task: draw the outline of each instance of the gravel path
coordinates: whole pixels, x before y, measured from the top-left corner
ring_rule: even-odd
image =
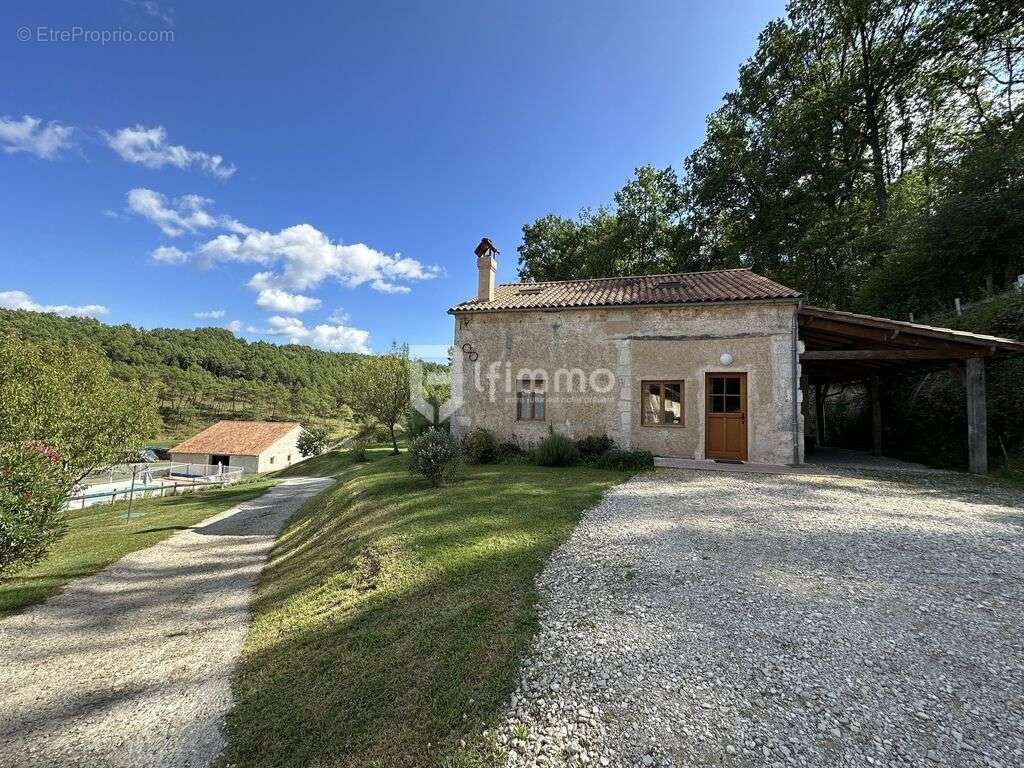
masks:
[[[139,768],[154,766],[206,766],[217,756],[223,745],[219,727],[230,704],[230,677],[249,622],[249,602],[254,583],[282,525],[305,501],[333,483],[333,479],[289,479],[254,500],[239,505],[147,549],[130,554],[99,573],[70,583],[63,593],[18,615],[0,621],[0,757],[1,766]]]
[[[754,476],[665,470],[639,477],[610,491],[553,557],[537,582],[541,595],[541,628],[497,738],[512,765],[723,766],[1024,766],[1024,492],[994,487],[964,476]]]

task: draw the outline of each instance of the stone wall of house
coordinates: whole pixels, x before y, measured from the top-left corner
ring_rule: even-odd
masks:
[[[478,425],[494,431],[500,439],[513,439],[524,446],[542,439],[550,426],[566,435],[608,434],[621,446],[647,449],[659,456],[704,458],[705,373],[721,371],[746,372],[748,381],[748,449],[750,462],[784,464],[793,462],[793,381],[792,356],[794,303],[731,303],[686,306],[585,309],[547,311],[472,313],[455,316],[455,372],[461,382],[461,405],[451,420],[457,436]],[[641,425],[641,382],[645,380],[683,380],[684,425]],[[517,380],[535,375],[546,378],[546,419],[542,422],[516,421]],[[734,357],[728,366],[719,362],[724,352]],[[801,458],[803,425],[798,424]]]

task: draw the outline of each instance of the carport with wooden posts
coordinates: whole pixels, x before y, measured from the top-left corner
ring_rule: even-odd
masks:
[[[799,311],[799,338],[804,343],[800,357],[802,381],[806,398],[810,388],[814,388],[815,418],[818,444],[824,444],[823,388],[832,384],[864,383],[871,400],[873,454],[882,455],[882,412],[881,389],[887,376],[910,371],[950,368],[964,381],[966,391],[969,467],[972,473],[987,473],[987,419],[985,373],[987,360],[1024,353],[1024,342],[968,332],[803,305]]]

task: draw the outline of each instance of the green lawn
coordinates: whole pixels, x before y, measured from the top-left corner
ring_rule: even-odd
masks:
[[[565,540],[584,509],[596,503],[603,491],[630,474],[583,468],[560,469],[504,465],[467,468],[451,487],[435,489],[408,474],[404,457],[385,456],[367,464],[339,468],[341,482],[308,504],[291,520],[264,570],[234,688],[235,707],[228,719],[229,747],[223,762],[241,766],[409,766],[466,764],[469,759],[457,746],[493,721],[513,686],[519,657],[536,627],[533,580],[554,547]]]
[[[337,476],[345,469],[353,465],[351,449],[328,451],[318,456],[312,457],[266,476],[277,478],[302,477],[326,477]],[[379,447],[367,449],[367,460],[372,461],[391,454],[391,447]]]
[[[121,501],[115,505],[100,505],[68,512],[69,531],[53,548],[45,560],[33,567],[6,578],[0,578],[0,617],[17,612],[58,592],[68,581],[95,573],[126,554],[152,545],[181,530],[240,503],[260,495],[273,485],[273,481],[264,480],[226,488],[168,498],[135,501],[132,510],[133,517],[129,522],[119,518],[127,510],[127,504]]]

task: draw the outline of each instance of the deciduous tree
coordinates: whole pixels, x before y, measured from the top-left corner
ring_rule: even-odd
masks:
[[[371,417],[387,428],[395,455],[399,452],[395,427],[406,415],[410,401],[410,370],[407,346],[396,345],[387,354],[364,358],[353,366],[347,379],[347,398],[357,417]]]

